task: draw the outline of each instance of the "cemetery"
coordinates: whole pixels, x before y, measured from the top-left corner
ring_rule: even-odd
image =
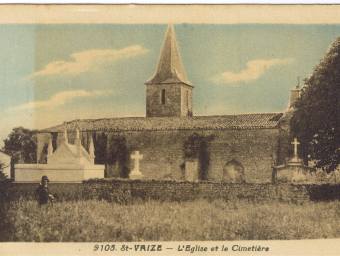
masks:
[[[0,225],[0,241],[41,241],[45,242],[66,241],[101,241],[224,240],[329,238],[340,237],[339,215],[340,211],[340,166],[332,166],[326,171],[306,155],[308,144],[305,139],[293,130],[294,118],[304,88],[300,88],[300,82],[291,90],[287,109],[279,113],[260,113],[225,115],[194,116],[192,100],[194,87],[187,77],[178,47],[174,27],[170,24],[167,29],[155,73],[145,83],[146,94],[145,101],[146,113],[144,117],[114,117],[94,119],[77,119],[34,131],[35,163],[16,160],[7,178],[0,182],[0,217],[4,220]],[[43,205],[37,202],[38,187],[41,194],[49,197]]]

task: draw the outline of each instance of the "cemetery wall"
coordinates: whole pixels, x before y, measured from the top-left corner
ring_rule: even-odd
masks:
[[[210,162],[207,173],[208,179],[214,181],[222,181],[223,173],[226,164],[232,160],[239,162],[244,168],[246,181],[250,183],[272,182],[272,168],[273,164],[278,158],[279,129],[231,129],[221,130],[215,129],[213,130],[168,130],[154,131],[150,130],[138,131],[111,132],[97,132],[96,137],[100,134],[105,133],[107,137],[108,143],[114,136],[123,136],[126,140],[127,151],[130,155],[134,150],[138,150],[143,156],[143,160],[140,161],[140,170],[146,178],[153,179],[167,179],[180,180],[184,179],[184,165],[185,161],[184,152],[184,144],[188,137],[195,133],[210,138],[207,146]],[[38,148],[43,148],[48,142],[49,134],[39,134],[40,138]],[[111,169],[105,177],[111,177],[118,176],[117,166],[106,166]],[[82,143],[86,147],[92,133],[82,132]],[[128,161],[128,168],[133,169],[133,162]],[[72,143],[74,135],[69,134],[69,141]],[[96,154],[103,152],[96,148]],[[107,155],[112,153],[108,147]],[[39,159],[44,159],[39,152]],[[127,160],[131,157],[127,155]],[[60,133],[58,137],[63,136]]]
[[[310,184],[272,184],[268,183],[264,184],[237,184],[227,183],[207,182],[163,181],[147,181],[112,179],[106,179],[102,180],[92,180],[81,183],[60,183],[50,184],[50,192],[56,195],[57,201],[70,200],[85,200],[89,199],[100,200],[104,200],[125,203],[138,199],[143,200],[180,201],[193,200],[203,198],[210,200],[217,199],[235,201],[239,200],[258,201],[268,201],[275,200],[287,202],[301,202],[311,200],[315,201],[334,200],[340,200],[340,184],[334,185],[326,184],[322,185]],[[38,184],[16,183],[0,183],[0,198],[5,200],[34,199],[35,190]]]

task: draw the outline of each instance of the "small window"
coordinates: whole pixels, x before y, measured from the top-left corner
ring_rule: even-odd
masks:
[[[164,105],[165,103],[165,89],[162,89],[161,92],[161,104]]]

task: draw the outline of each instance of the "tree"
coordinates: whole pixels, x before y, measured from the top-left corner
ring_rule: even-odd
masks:
[[[202,136],[196,133],[194,133],[188,137],[186,141],[184,141],[183,147],[184,153],[184,157],[187,159],[198,159],[199,161],[199,179],[202,180],[206,180],[208,177],[208,172],[210,161],[210,154],[208,150],[208,146],[209,142],[214,138],[211,136]]]
[[[129,150],[128,150],[126,138],[122,136],[116,135],[111,138],[110,145],[108,149],[106,162],[107,163],[111,165],[115,165],[117,163],[119,167],[119,173],[120,177],[124,178],[128,178],[129,176],[130,170],[128,166],[129,166]]]
[[[25,163],[36,163],[36,146],[37,144],[36,131],[27,129],[22,127],[16,127],[12,131],[4,141],[3,151],[8,154],[12,156],[12,160],[13,164],[17,163],[21,161]]]
[[[340,162],[340,70],[340,38],[337,38],[323,59],[315,69],[312,75],[305,80],[305,85],[302,90],[300,98],[295,105],[296,109],[292,117],[291,122],[292,134],[300,139],[302,146],[302,154],[306,160],[308,155],[316,161],[316,166],[330,172],[336,169]]]

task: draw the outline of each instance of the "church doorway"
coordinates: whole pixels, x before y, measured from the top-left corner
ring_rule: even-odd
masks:
[[[224,182],[235,183],[243,183],[245,182],[245,178],[244,169],[243,165],[239,162],[237,160],[233,159],[225,164],[223,170],[223,180]]]

